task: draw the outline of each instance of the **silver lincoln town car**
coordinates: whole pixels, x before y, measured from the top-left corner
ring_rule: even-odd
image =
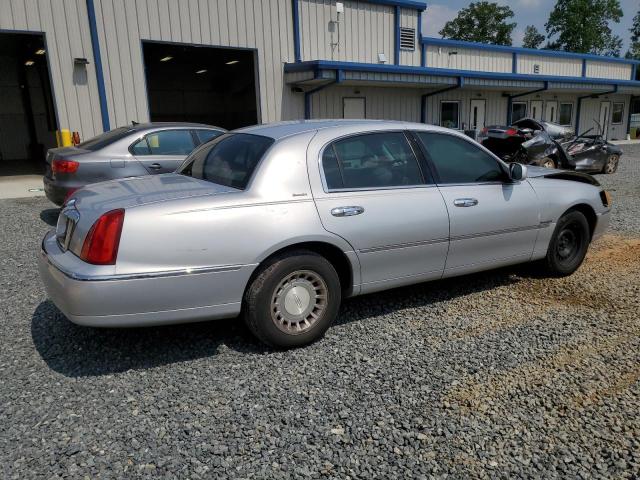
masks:
[[[277,348],[300,346],[319,339],[336,318],[342,298],[534,260],[551,276],[569,275],[581,265],[591,241],[605,230],[609,217],[611,198],[592,177],[578,173],[505,163],[466,136],[447,129],[421,124],[380,121],[299,121],[251,127],[228,132],[196,149],[174,173],[115,180],[91,185],[74,193],[61,212],[56,229],[45,236],[39,263],[40,273],[51,299],[72,322],[88,326],[123,327],[163,324],[242,316],[256,337]]]

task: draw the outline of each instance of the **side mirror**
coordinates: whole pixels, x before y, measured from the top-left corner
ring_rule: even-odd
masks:
[[[527,167],[519,163],[511,163],[509,166],[509,174],[512,181],[519,181],[523,180],[527,178]]]

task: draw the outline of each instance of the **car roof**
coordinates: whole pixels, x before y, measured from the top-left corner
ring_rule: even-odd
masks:
[[[133,123],[130,125],[124,125],[123,127],[127,128],[131,131],[139,131],[160,128],[176,128],[174,127],[183,128],[187,127],[198,128],[202,128],[224,130],[223,128],[211,125],[199,123],[185,122],[150,122],[146,123]]]
[[[452,132],[452,130],[441,127],[428,124],[398,121],[376,120],[353,120],[334,119],[330,120],[306,120],[277,122],[241,128],[233,132],[252,134],[264,136],[272,138],[276,140],[312,131],[332,129],[339,131],[347,127],[361,128],[365,131],[369,129],[379,130],[384,129],[409,129],[431,131],[441,131]]]

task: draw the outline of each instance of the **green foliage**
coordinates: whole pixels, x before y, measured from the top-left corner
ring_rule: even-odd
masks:
[[[539,32],[535,26],[530,25],[526,27],[524,36],[523,41],[523,47],[527,48],[538,49],[545,39],[545,35]]]
[[[625,56],[626,58],[640,60],[640,10],[634,17],[632,27],[630,28],[631,36],[631,43],[630,47]]]
[[[512,45],[511,34],[517,23],[507,23],[507,20],[514,16],[513,11],[507,6],[500,6],[496,3],[485,1],[471,2],[468,7],[459,11],[457,17],[447,23],[439,33],[444,38],[502,45]]]
[[[550,48],[581,53],[589,53],[619,56],[623,41],[618,36],[614,35],[609,25],[610,22],[619,22],[623,14],[619,0],[558,0],[545,26],[548,38],[552,39],[546,48]]]

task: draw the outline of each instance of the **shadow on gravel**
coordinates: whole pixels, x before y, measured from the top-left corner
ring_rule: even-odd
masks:
[[[60,210],[59,208],[52,208],[48,209],[40,211],[40,219],[47,224],[51,226],[56,226],[57,221]]]
[[[385,315],[401,309],[420,307],[450,300],[454,298],[488,290],[501,286],[509,285],[518,283],[518,277],[525,277],[530,275],[530,271],[526,265],[516,265],[495,270],[423,283],[381,292],[355,297],[344,302],[341,312],[336,324],[343,324],[379,315]]]
[[[145,369],[173,363],[215,356],[221,348],[228,348],[243,353],[264,353],[270,351],[253,338],[240,319],[233,319],[172,326],[131,329],[95,329],[72,324],[48,299],[39,305],[33,314],[31,328],[33,341],[40,355],[50,368],[68,377],[100,376],[136,369]],[[469,276],[425,283],[350,299],[344,302],[337,321],[338,325],[386,314],[406,308],[425,306],[449,300],[453,298],[506,285],[517,283],[520,270],[509,268]]]
[[[222,347],[245,353],[263,353],[266,349],[253,339],[241,320],[233,319],[171,326],[128,329],[100,329],[78,326],[69,321],[51,301],[47,300],[39,305],[33,313],[31,325],[32,338],[36,348],[43,359],[51,369],[68,377],[101,376],[136,369],[144,369],[216,355]]]

